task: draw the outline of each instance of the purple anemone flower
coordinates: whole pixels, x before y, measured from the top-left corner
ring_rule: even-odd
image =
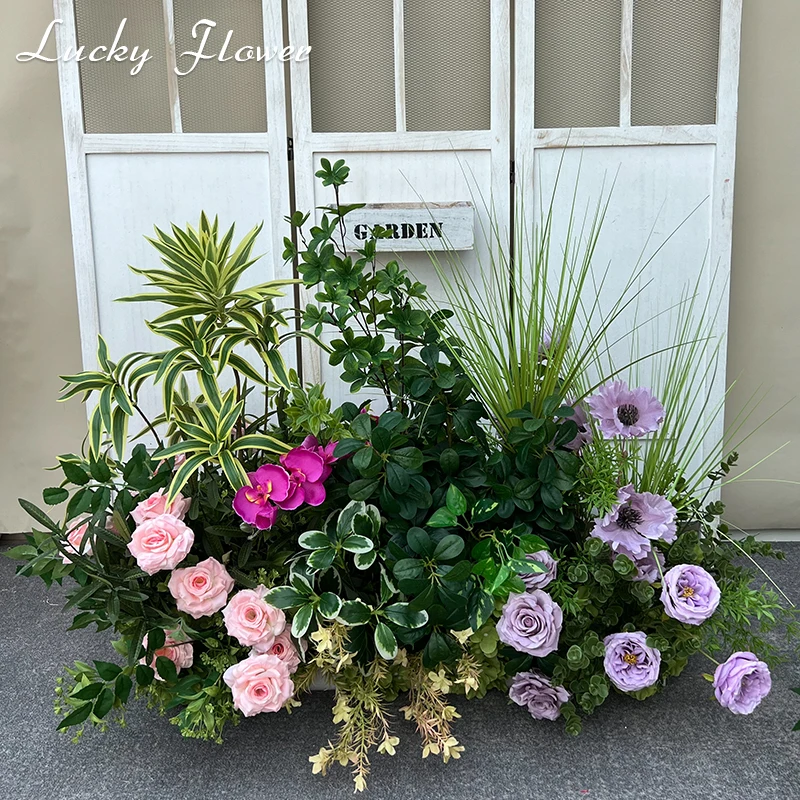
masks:
[[[636,576],[631,580],[653,583],[659,579],[665,563],[664,555],[651,546],[648,541],[644,550],[638,554],[634,554],[621,544],[613,548],[613,556],[612,561],[620,555],[624,555],[632,560],[636,568]]]
[[[605,647],[604,670],[613,684],[622,691],[629,692],[641,690],[655,684],[659,676],[661,657],[659,649],[647,646],[645,632],[616,633],[605,637],[604,642]]]
[[[578,432],[574,439],[563,446],[566,448],[575,451],[579,451],[586,445],[591,444],[593,437],[592,429],[585,409],[581,403],[572,403],[566,400],[566,405],[572,406],[573,413],[570,417],[566,417],[564,421],[570,420],[576,423],[578,428]]]
[[[700,625],[714,614],[720,602],[721,593],[713,577],[701,565],[683,564],[671,568],[664,577],[661,599],[666,614],[679,621],[692,625]]]
[[[268,464],[260,467],[254,472],[249,474],[250,485],[240,488],[235,495],[233,502],[233,507],[237,514],[246,522],[261,530],[270,529],[275,522],[278,510],[275,504],[286,500],[290,486],[290,477],[286,470],[279,466]]]
[[[281,500],[276,502],[279,507],[286,510],[292,510],[297,508],[305,502],[312,506],[317,506],[325,502],[326,492],[323,482],[323,477],[325,466],[322,456],[301,446],[280,457],[281,464],[289,474],[289,485],[287,495]]]
[[[746,651],[733,653],[728,659],[716,668],[713,683],[716,697],[720,704],[735,714],[747,715],[751,713],[769,693],[771,689],[771,676],[767,664],[759,660],[755,654]]]
[[[603,436],[608,439],[617,437],[626,438],[637,437],[657,430],[664,419],[665,412],[663,406],[647,388],[638,388],[630,389],[625,381],[613,381],[600,387],[596,393],[587,399],[592,416],[597,420]]]
[[[630,484],[618,490],[617,495],[618,503],[604,517],[596,519],[592,535],[607,543],[615,550],[621,546],[637,557],[645,553],[650,547],[648,540],[661,540],[669,544],[676,539],[676,522],[677,510],[665,497],[648,492],[636,493]]]

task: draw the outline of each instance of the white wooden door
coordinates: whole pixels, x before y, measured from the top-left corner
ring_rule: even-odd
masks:
[[[510,207],[510,0],[290,0],[288,29],[293,46],[312,46],[310,60],[291,64],[295,191],[297,208],[306,212],[333,201],[314,176],[321,158],[344,158],[351,168],[351,183],[345,186],[341,196],[344,203],[397,204],[473,203],[475,233],[473,251],[460,254],[467,269],[475,265],[475,255],[488,248],[480,233],[490,216],[478,195],[494,206],[496,219],[507,226]],[[313,348],[302,354],[306,380],[325,383],[335,405],[350,398],[349,389]],[[426,253],[403,251],[402,264],[435,292],[436,277]]]
[[[194,24],[203,17],[218,22],[209,41],[209,52],[219,52],[228,29],[235,31],[231,46],[283,43],[281,0],[231,0],[222,6],[212,0],[103,0],[54,0],[59,51],[111,43],[122,19],[127,19],[120,45],[150,48],[151,58],[138,75],[130,76],[131,63],[59,61],[83,359],[87,370],[95,364],[98,332],[105,337],[114,358],[132,350],[159,350],[165,347],[142,323],[155,315],[153,306],[115,303],[114,299],[141,291],[141,281],[126,266],[158,267],[158,254],[145,240],[155,225],[167,230],[170,223],[197,225],[201,211],[219,216],[221,227],[235,223],[241,235],[263,221],[267,221],[254,249],[264,257],[249,272],[252,283],[292,276],[280,257],[289,204],[284,65],[278,60],[242,63],[204,62],[182,78],[175,73],[176,64],[186,73],[193,59],[182,65],[180,52],[197,49],[199,38],[191,38]],[[142,401],[150,412],[158,405],[155,390]],[[201,37],[205,28],[194,31]]]
[[[553,242],[564,241],[575,183],[579,210],[615,184],[594,261],[602,269],[611,264],[604,290],[606,309],[619,296],[644,251],[647,257],[659,250],[644,276],[652,282],[612,329],[612,341],[643,321],[661,315],[660,320],[637,331],[638,351],[651,352],[671,345],[665,311],[679,304],[687,286],[697,286],[697,295],[709,299],[704,313],[713,315],[713,333],[723,337],[727,329],[741,6],[741,0],[531,0],[516,2],[515,119],[515,169],[522,192],[535,200],[526,206],[531,229],[544,203],[548,203],[559,172]],[[704,386],[697,399],[708,407],[708,442],[719,441],[723,423],[722,413],[712,419],[710,410],[725,400],[725,346],[718,364],[705,363]],[[614,356],[620,366],[630,361],[630,336],[619,343]],[[646,364],[638,371],[641,385],[652,381]]]

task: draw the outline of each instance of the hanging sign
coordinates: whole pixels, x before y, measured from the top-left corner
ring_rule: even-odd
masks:
[[[378,250],[385,252],[440,250],[471,250],[474,244],[474,210],[470,202],[416,204],[407,203],[370,204],[347,214],[346,244],[348,248],[357,249],[361,248],[375,226],[379,226],[391,232],[391,237],[378,239]]]

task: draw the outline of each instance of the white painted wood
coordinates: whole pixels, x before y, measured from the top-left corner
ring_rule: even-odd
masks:
[[[475,211],[471,202],[453,203],[411,203],[371,204],[348,214],[345,241],[348,247],[355,249],[362,247],[365,240],[377,224],[393,233],[391,238],[378,239],[378,250],[382,252],[418,252],[452,250],[472,250],[474,243]]]
[[[636,311],[640,320],[669,305],[680,288],[702,274],[701,290],[709,299],[709,308],[718,309],[715,324],[718,335],[726,333],[730,258],[741,0],[722,0],[716,125],[642,126],[630,125],[632,16],[634,0],[622,0],[622,24],[620,38],[620,127],[536,130],[534,122],[535,45],[535,3],[517,3],[515,23],[515,153],[518,184],[528,197],[549,196],[558,163],[564,158],[561,180],[570,194],[577,174],[577,164],[582,161],[578,206],[582,209],[589,198],[597,199],[604,185],[607,189],[619,169],[611,205],[595,262],[603,266],[610,260],[612,265],[607,290],[611,298],[621,287],[617,278],[631,274],[633,250],[642,248],[653,225],[651,248],[661,242],[687,215],[692,214],[654,263],[655,285],[648,290],[650,305]],[[712,406],[723,401],[725,382],[724,359],[713,378],[711,369],[705,378]],[[657,326],[651,341],[639,340],[641,350],[656,346],[666,334],[666,325]],[[719,416],[708,431],[708,446],[722,435],[723,418]],[[555,218],[562,221],[571,202],[571,195],[557,202]],[[533,228],[536,202],[525,205],[527,227]]]
[[[509,0],[491,0],[491,90],[492,104],[490,129],[482,131],[398,131],[378,133],[321,133],[312,131],[310,74],[308,62],[291,62],[293,132],[295,145],[295,196],[298,209],[306,211],[331,202],[330,191],[322,189],[314,176],[320,158],[344,158],[351,168],[351,181],[342,192],[343,202],[390,203],[440,203],[473,202],[481,225],[476,224],[476,229],[485,228],[492,213],[507,231],[510,214],[510,4]],[[304,378],[316,382],[325,381],[333,401],[351,399],[338,385],[338,372],[321,363],[319,349],[305,343],[303,351]],[[295,47],[309,44],[306,1],[292,1],[288,9],[290,40]],[[426,254],[404,253],[403,264],[434,291],[437,281]],[[464,260],[468,268],[476,268],[475,256],[486,256],[488,244],[477,234],[473,254]],[[312,302],[314,292],[303,291],[300,303]],[[395,44],[401,30],[395,20]],[[396,1],[394,8],[396,15],[402,4]]]
[[[142,320],[154,310],[138,305],[112,304],[114,298],[140,289],[127,263],[154,263],[155,252],[142,238],[151,234],[154,222],[164,227],[171,222],[196,224],[201,210],[220,215],[222,224],[235,222],[241,234],[260,221],[266,222],[255,249],[265,256],[253,270],[254,281],[291,276],[291,267],[282,263],[282,237],[289,231],[283,217],[290,212],[284,64],[276,59],[264,61],[269,130],[262,134],[180,133],[180,101],[175,74],[169,77],[174,134],[84,134],[79,68],[75,60],[59,63],[83,359],[86,369],[95,366],[97,334],[103,333],[116,354],[141,348],[149,335]],[[54,0],[55,17],[65,22],[56,28],[59,54],[77,46],[73,0]],[[266,43],[283,33],[282,0],[261,0]],[[165,45],[174,62],[174,28],[172,0],[164,0]],[[286,347],[285,358],[294,367],[294,347]],[[284,305],[293,305],[290,291]]]
[[[212,152],[256,152],[269,153],[272,147],[278,145],[279,133],[268,133],[189,133],[173,134],[167,133],[145,134],[86,134],[83,139],[85,153],[137,153],[156,152],[171,153]]]
[[[715,155],[713,185],[710,258],[712,266],[719,272],[720,280],[711,289],[713,299],[718,307],[716,330],[718,335],[726,337],[729,305],[729,280],[731,259],[735,163],[741,28],[742,0],[721,0],[720,49],[717,92],[717,125],[718,133]],[[724,357],[719,364],[711,394],[716,397],[722,396],[727,386],[726,363]],[[721,440],[724,429],[724,419],[721,414],[713,423],[708,434],[709,441]],[[716,489],[713,497],[718,498],[720,492]]]
[[[717,142],[716,125],[685,125],[683,126],[647,126],[579,128],[537,129],[530,132],[531,147],[535,149],[544,147],[555,148],[573,147],[663,145],[698,144],[712,144]]]
[[[69,49],[77,47],[77,38],[72,0],[54,0],[54,18],[63,20],[63,24],[55,27],[66,159],[78,307],[82,357],[84,368],[89,369],[96,367],[97,334],[99,330],[98,309],[92,241],[92,229],[89,208],[89,192],[86,171],[86,159],[82,144],[84,127],[79,69],[78,63],[73,60],[66,62],[59,57]]]
[[[625,128],[631,126],[631,75],[632,53],[633,23],[633,6],[634,0],[622,0],[621,17],[621,44],[620,89],[620,127]]]
[[[394,57],[395,89],[396,123],[396,131],[401,132],[406,131],[406,102],[405,79],[405,47],[404,0],[393,0]]]
[[[174,4],[174,0],[163,0],[165,32],[167,73],[168,87],[170,103],[172,129],[172,133],[183,133],[180,100],[178,85],[178,76],[176,70],[177,61],[175,47]]]

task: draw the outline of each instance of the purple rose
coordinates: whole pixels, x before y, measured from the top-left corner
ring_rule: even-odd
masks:
[[[537,657],[543,657],[556,650],[563,622],[562,609],[543,591],[536,589],[522,594],[510,594],[508,600],[502,610],[501,618],[496,627],[499,639],[519,651]]]
[[[604,638],[605,650],[604,669],[612,683],[619,689],[626,692],[637,691],[651,686],[658,680],[661,660],[660,650],[646,646],[646,635],[643,631],[612,634]]]
[[[677,511],[667,498],[647,492],[636,493],[633,486],[629,484],[617,491],[617,503],[604,517],[595,519],[595,525],[591,535],[607,543],[614,549],[621,547],[638,556],[651,548],[650,540],[661,540],[667,543],[673,542],[676,537],[676,521]]]
[[[587,399],[591,414],[597,420],[601,432],[606,439],[619,437],[624,438],[638,437],[657,430],[664,419],[665,412],[663,406],[647,388],[630,389],[625,381],[613,381],[600,387],[596,393]]]
[[[533,719],[556,720],[560,713],[560,706],[569,699],[569,694],[563,686],[554,687],[548,678],[542,673],[536,670],[521,672],[515,675],[509,690],[509,697],[516,704],[527,708]]]
[[[769,693],[771,689],[771,676],[767,664],[759,660],[756,655],[750,652],[736,652],[715,669],[713,685],[716,697],[720,704],[735,714],[747,715],[751,713]]]
[[[557,575],[557,562],[548,551],[543,550],[525,556],[529,560],[539,562],[545,566],[546,571],[542,573],[521,573],[520,576],[528,591],[536,589],[542,589],[555,579]]]
[[[637,570],[636,576],[631,579],[635,581],[645,581],[649,583],[653,583],[659,579],[665,562],[664,556],[657,550],[648,545],[647,549],[637,554],[636,555],[620,544],[613,548],[612,561],[621,555],[625,555],[632,560]]]
[[[713,615],[720,602],[720,591],[713,577],[703,568],[697,565],[682,564],[671,568],[664,576],[661,598],[666,614],[679,621],[692,625],[699,625]]]

